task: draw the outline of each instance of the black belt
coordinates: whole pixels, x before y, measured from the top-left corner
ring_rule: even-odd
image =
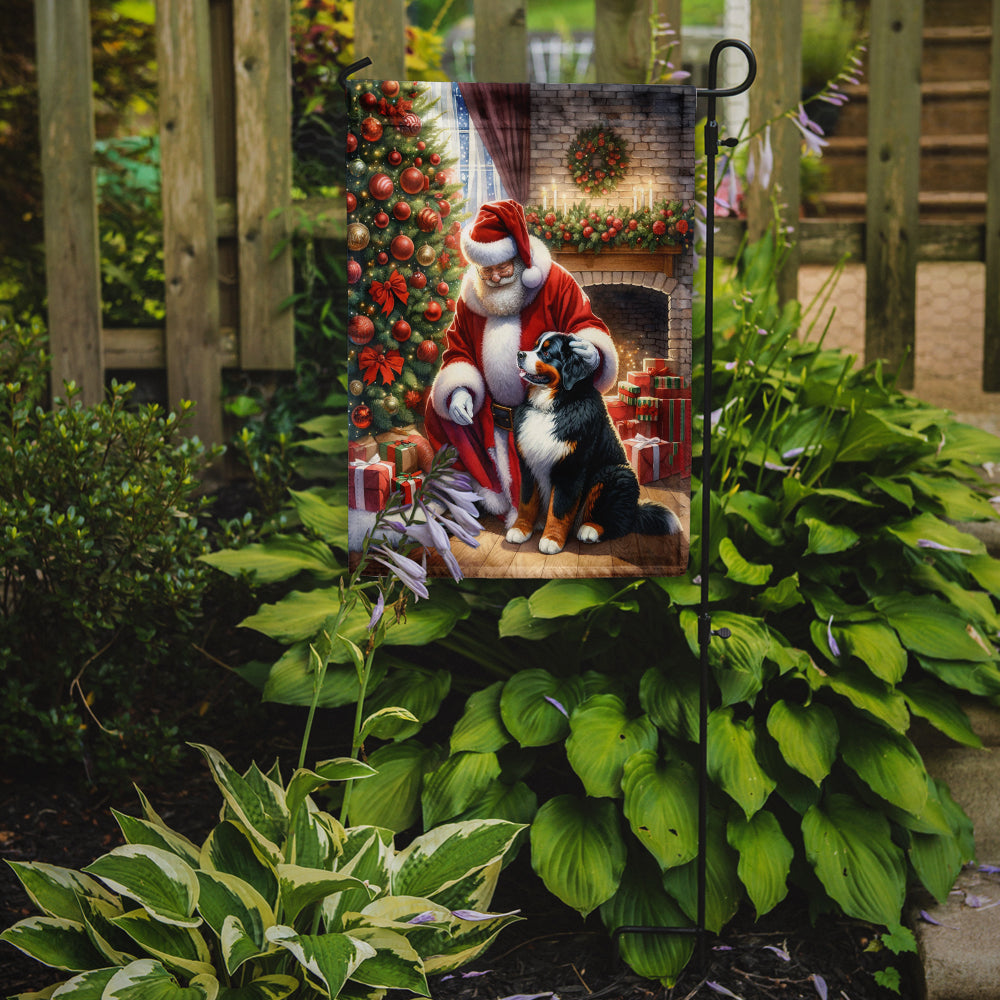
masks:
[[[514,409],[495,402],[491,402],[491,409],[493,418],[494,426],[504,430],[513,431],[514,423]]]

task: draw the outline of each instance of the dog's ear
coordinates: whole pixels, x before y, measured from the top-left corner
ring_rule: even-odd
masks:
[[[569,392],[578,382],[592,378],[592,373],[582,358],[570,350],[569,356],[563,364],[561,380],[565,389]]]

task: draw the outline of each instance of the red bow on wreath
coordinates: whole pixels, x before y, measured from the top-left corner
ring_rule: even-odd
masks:
[[[391,349],[386,353],[382,349],[369,345],[362,350],[358,358],[359,366],[366,384],[371,384],[381,375],[382,385],[391,386],[397,375],[401,373],[404,366],[404,360],[399,350]]]
[[[377,303],[381,305],[383,315],[389,315],[395,307],[396,298],[405,305],[408,300],[408,291],[406,279],[395,269],[385,282],[374,281],[370,287],[370,293]]]
[[[399,100],[396,104],[390,104],[383,96],[380,100],[377,106],[380,113],[385,117],[389,118],[390,122],[395,126],[412,108],[412,101]]]

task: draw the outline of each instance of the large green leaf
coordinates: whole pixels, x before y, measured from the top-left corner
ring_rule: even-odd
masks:
[[[906,672],[907,654],[893,630],[878,622],[860,622],[834,626],[832,630],[836,640],[843,652],[855,656],[867,665],[873,675],[891,685],[897,684]]]
[[[437,765],[439,757],[437,752],[413,740],[386,745],[373,752],[368,759],[377,774],[352,788],[350,803],[350,818],[352,825],[368,825],[386,828],[399,833],[412,826],[420,816],[420,798],[425,773]]]
[[[887,526],[886,530],[910,547],[917,549],[926,548],[926,543],[975,555],[985,554],[985,546],[982,541],[925,511],[910,520]]]
[[[982,740],[974,730],[968,716],[952,692],[930,679],[906,682],[900,689],[912,713],[925,719],[950,738],[963,745],[976,748],[983,746]]]
[[[268,584],[289,579],[300,573],[308,573],[321,580],[330,580],[344,571],[325,542],[311,541],[299,536],[274,535],[262,543],[253,543],[238,549],[223,550],[203,555],[200,559],[232,576],[249,575],[255,584]]]
[[[906,475],[907,480],[915,486],[919,492],[939,506],[944,516],[952,521],[993,520],[996,516],[996,512],[992,507],[989,500],[952,476],[927,476],[913,471]]]
[[[163,849],[175,854],[192,866],[197,865],[199,854],[199,848],[187,838],[163,825],[146,819],[140,819],[112,810],[114,816],[127,842],[133,844],[145,844]]]
[[[318,935],[298,935],[291,926],[277,925],[268,929],[267,936],[270,942],[289,951],[295,958],[301,967],[333,997],[337,996],[347,980],[365,960],[375,957],[375,948],[365,942],[344,933],[333,933]]]
[[[7,942],[43,964],[55,968],[75,972],[104,966],[106,962],[92,944],[85,927],[82,923],[64,918],[34,916],[20,921],[0,933],[0,940]]]
[[[504,726],[522,746],[544,746],[563,739],[569,731],[569,716],[584,697],[583,681],[579,677],[559,678],[542,669],[528,669],[517,673],[505,683],[500,700],[501,715]]]
[[[660,667],[650,667],[642,676],[639,689],[639,701],[641,706],[657,726],[678,740],[697,741],[699,732],[699,707],[700,687],[698,674],[689,660],[671,664],[669,673]]]
[[[180,986],[174,976],[157,961],[148,959],[141,959],[117,971],[109,981],[102,996],[102,1000],[216,1000],[219,993],[219,982],[210,974],[198,975],[185,987]]]
[[[719,554],[727,569],[727,576],[736,582],[750,586],[762,586],[767,583],[773,570],[773,564],[755,564],[748,561],[741,555],[733,541],[727,537],[723,537],[719,543]]]
[[[895,594],[875,597],[874,604],[897,632],[904,646],[921,655],[944,660],[968,660],[974,662],[983,662],[996,659],[996,653],[980,633],[959,613],[933,596]]]
[[[310,706],[316,696],[315,688],[317,676],[310,659],[310,644],[303,640],[290,646],[271,667],[263,684],[262,697],[264,701],[288,705]],[[334,708],[356,702],[360,691],[358,675],[353,665],[340,666],[331,663],[325,671],[317,700],[317,707]],[[369,686],[376,686],[384,678],[386,671],[385,657],[380,657],[375,660],[369,682]]]
[[[252,954],[258,954],[266,949],[264,931],[275,923],[275,917],[270,905],[251,885],[233,876],[218,872],[198,871],[200,890],[198,909],[207,923],[221,940],[227,919],[238,920],[243,937],[249,938],[252,947]],[[243,961],[232,961],[233,949],[226,949],[227,971],[232,975]]]
[[[777,613],[784,611],[803,603],[805,600],[801,592],[798,572],[783,578],[776,584],[766,589],[754,597],[755,604],[760,611],[764,613],[772,612]]]
[[[223,987],[219,994],[217,1000],[287,1000],[300,985],[299,980],[287,975],[276,974],[262,976],[242,986],[236,987]]]
[[[538,809],[537,794],[521,780],[510,785],[501,779],[490,783],[465,811],[455,818],[462,820],[497,818],[520,824],[529,825],[532,821]]]
[[[582,799],[569,795],[562,795],[550,799],[540,808],[532,825],[530,837],[532,866],[551,893],[585,916],[611,897],[617,890],[626,864],[626,847],[621,835],[616,804],[606,799]]]
[[[557,620],[537,618],[533,615],[527,597],[516,597],[509,601],[502,612],[498,626],[499,638],[510,638],[515,637],[533,640],[541,640],[562,630],[566,626]]]
[[[654,866],[641,857],[630,858],[616,893],[600,907],[600,914],[606,928],[611,933],[622,927],[649,927],[682,928],[691,926],[691,922],[672,898],[663,889]],[[623,933],[619,939],[620,955],[638,975],[659,981],[668,987],[672,986],[689,961],[694,950],[694,936],[690,934]]]
[[[449,756],[438,769],[426,776],[421,799],[425,829],[456,817],[465,810],[499,777],[501,770],[495,753],[460,752]]]
[[[347,549],[348,521],[348,509],[342,505],[328,502],[320,493],[314,490],[301,491],[289,490],[289,494],[296,512],[304,525],[326,542],[335,545],[343,549]]]
[[[966,691],[972,694],[990,697],[1000,695],[1000,670],[995,664],[987,662],[976,663],[968,661],[941,660],[930,657],[918,656],[917,661],[925,671],[951,687]]]
[[[75,870],[38,862],[7,861],[9,865],[36,907],[46,915],[76,921],[82,920],[83,914],[79,900],[81,896],[89,896],[112,903],[116,900],[97,880]]]
[[[847,431],[844,435],[836,456],[837,463],[863,461],[868,461],[881,458],[891,448],[898,446],[908,446],[926,444],[926,438],[922,435],[890,422],[872,411],[862,411],[853,418]]]
[[[810,808],[803,819],[802,829],[807,859],[829,895],[837,902],[848,916],[882,925],[898,924],[905,895],[905,867],[902,852],[892,841],[889,823],[882,814],[843,794],[832,794],[823,802]]]
[[[210,975],[213,971],[210,952],[202,934],[196,929],[168,924],[159,921],[141,908],[113,918],[111,922],[136,942],[145,952],[162,961],[169,969],[182,971],[186,975]]]
[[[284,918],[294,922],[304,908],[320,901],[331,895],[351,889],[367,889],[361,880],[341,872],[325,871],[288,864],[279,864],[277,868],[281,895],[282,911]],[[370,890],[370,896],[374,896],[374,890]]]
[[[184,927],[196,927],[202,922],[195,912],[199,895],[199,883],[192,867],[170,851],[142,844],[127,844],[114,849],[84,869],[88,873],[97,876],[113,891],[136,901],[155,919],[164,923]]]
[[[755,908],[758,919],[779,903],[788,894],[787,880],[794,855],[794,848],[785,836],[774,814],[762,809],[749,820],[738,816],[730,821],[727,828],[727,838],[730,846],[739,852],[737,872]]]
[[[848,526],[828,523],[817,518],[808,518],[803,519],[808,529],[808,542],[805,555],[831,555],[843,552],[855,545],[859,539],[858,533]]]
[[[929,796],[944,816],[947,832],[913,832],[910,836],[909,857],[915,871],[923,884],[941,904],[945,902],[963,865],[974,859],[975,847],[972,838],[972,824],[944,787],[932,779],[929,783]]]
[[[656,860],[662,870],[685,864],[698,854],[697,780],[690,766],[678,760],[660,760],[653,750],[645,750],[635,754],[625,762],[622,784],[624,795],[623,811],[635,836]]]
[[[730,705],[745,701],[752,701],[762,687],[764,663],[771,646],[770,634],[761,620],[746,615],[721,611],[712,614],[712,629],[716,632],[727,628],[731,633],[728,638],[713,636],[708,648],[708,659],[722,692],[724,705]],[[680,616],[680,621],[693,656],[700,657],[698,617],[693,611],[683,610]]]
[[[817,702],[803,705],[779,699],[773,705],[768,715],[767,730],[778,743],[783,758],[792,767],[809,778],[818,786],[831,770],[835,759],[839,736],[839,732],[834,714],[828,707]]]
[[[588,796],[618,798],[622,795],[621,787],[623,767],[627,759],[638,750],[654,750],[658,741],[658,734],[655,724],[645,715],[635,719],[628,719],[623,701],[615,695],[593,695],[575,709],[570,720],[571,733],[566,742],[566,754],[570,765],[581,780]]]
[[[420,996],[430,996],[421,957],[403,935],[389,929],[371,926],[360,926],[351,930],[351,936],[372,946],[376,952],[374,956],[365,960],[351,975],[352,980],[376,988],[407,990]]]
[[[866,669],[847,666],[825,675],[814,667],[807,672],[807,678],[814,689],[827,688],[847,700],[856,707],[868,712],[899,732],[905,732],[909,725],[909,714],[901,693],[875,677]]]
[[[534,617],[544,619],[576,615],[594,608],[603,606],[613,597],[619,588],[612,581],[597,579],[558,579],[549,581],[534,591],[528,599],[529,609]]]
[[[331,782],[372,778],[377,772],[369,765],[352,757],[339,757],[317,763],[314,770],[302,768],[296,770],[289,782],[285,795],[286,807],[290,813],[296,813],[309,795]]]
[[[906,736],[856,718],[850,721],[849,737],[841,741],[840,752],[847,765],[878,795],[905,811],[917,815],[921,813],[927,798],[927,774],[919,754]]]
[[[748,818],[760,809],[777,783],[764,771],[757,760],[756,749],[757,738],[754,719],[735,720],[732,707],[714,709],[709,716],[708,725],[707,767],[710,778],[741,807]]]
[[[416,734],[424,724],[435,717],[452,684],[450,671],[414,668],[394,670],[377,688],[372,691],[366,702],[366,710],[372,712],[392,707],[400,707],[410,712],[419,721],[411,722],[403,718],[387,719],[379,725],[378,738],[401,740],[406,739]]]
[[[106,986],[119,971],[119,967],[109,967],[85,972],[75,976],[58,986],[58,993],[51,992],[55,987],[50,987],[42,993],[18,994],[8,1000],[42,1000],[54,996],[59,1000],[102,1000]]]
[[[503,681],[498,681],[470,695],[466,703],[464,713],[455,725],[451,736],[450,747],[452,754],[461,751],[494,752],[510,742],[511,737],[503,725],[500,709],[500,697],[503,687]]]
[[[277,876],[272,864],[255,843],[243,825],[230,821],[224,821],[216,826],[201,848],[200,869],[211,872],[219,872],[232,875],[249,884],[273,907],[277,904]]]
[[[784,535],[780,522],[780,514],[778,506],[771,497],[741,489],[725,499],[725,514],[738,517],[751,527],[756,534],[771,547],[781,547]]]

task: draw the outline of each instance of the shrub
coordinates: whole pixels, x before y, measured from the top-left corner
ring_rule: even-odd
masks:
[[[522,828],[502,821],[450,824],[397,850],[389,830],[360,826],[345,828],[310,797],[329,782],[368,779],[373,769],[353,759],[339,758],[297,770],[285,786],[276,766],[265,774],[255,765],[241,775],[216,751],[201,746],[225,804],[220,820],[200,847],[165,824],[142,795],[144,819],[115,814],[127,842],[79,872],[46,864],[17,862],[10,865],[43,915],[19,921],[0,937],[45,964],[75,975],[58,990],[67,996],[156,996],[241,998],[382,997],[389,988],[429,997],[426,975],[453,970],[477,957],[517,914],[487,912],[503,860]]]
[[[97,769],[125,767],[129,762],[170,749],[176,737],[164,715],[161,723],[152,678],[164,683],[191,662],[184,642],[196,625],[207,576],[198,559],[208,546],[197,516],[204,504],[194,499],[198,476],[209,456],[204,446],[184,433],[189,404],[168,415],[155,406],[129,408],[130,386],[113,384],[105,402],[83,407],[74,386],[49,410],[37,404],[44,394],[44,357],[39,352],[40,326],[0,323],[0,358],[3,364],[0,406],[0,558],[0,667],[4,674],[0,734],[6,758],[63,764],[80,758]],[[166,747],[147,741],[161,727]],[[140,693],[146,694],[141,719],[133,703]]]

